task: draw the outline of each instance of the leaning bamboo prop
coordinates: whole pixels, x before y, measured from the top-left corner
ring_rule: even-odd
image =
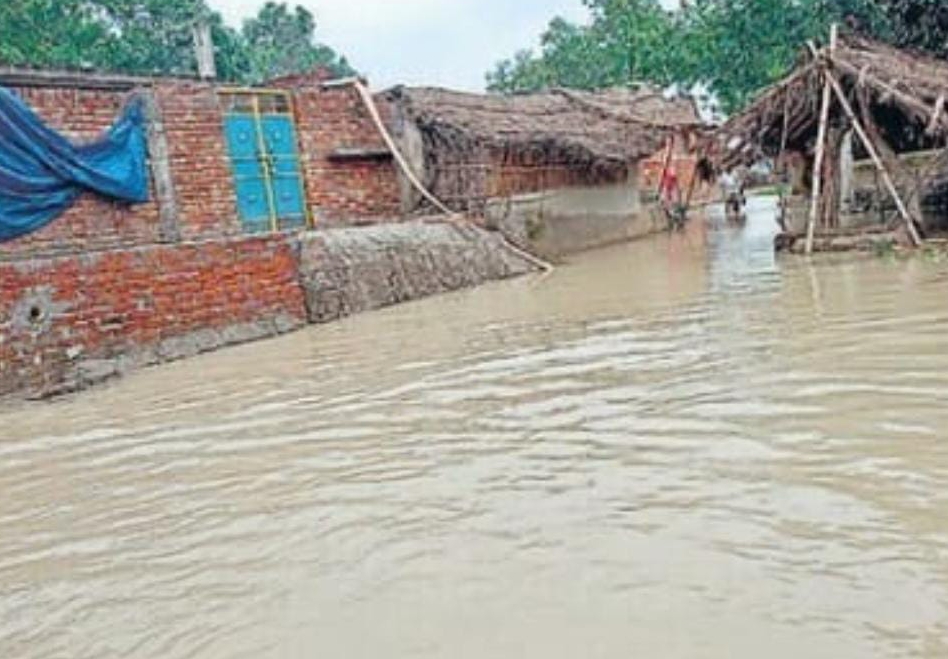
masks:
[[[385,125],[382,119],[377,106],[368,89],[361,80],[355,79],[353,84],[384,142],[391,152],[397,164],[413,187],[436,208],[453,219],[460,218],[462,214],[455,212],[437,198],[420,180],[414,172]],[[551,272],[555,269],[552,264],[524,250],[513,243],[501,232],[504,244],[508,250],[545,272]]]
[[[903,165],[894,149],[890,147],[882,136],[881,132],[873,117],[870,98],[868,89],[856,87],[855,93],[858,98],[860,119],[865,132],[876,147],[881,161],[885,166],[897,188],[902,190],[903,200],[910,214],[916,218],[922,218],[921,199],[910,193],[906,196],[906,191],[912,183],[913,176]],[[884,209],[881,209],[884,223],[886,222]],[[880,177],[876,169],[877,188]],[[898,221],[902,219],[897,208]]]
[[[905,222],[912,243],[916,247],[921,245],[922,241],[917,228],[888,170],[884,164],[874,144],[865,131],[846,96],[842,87],[833,74],[827,69],[826,75],[842,107],[850,119],[857,134],[860,138],[881,176],[884,184],[893,198],[901,216]]]
[[[823,73],[825,81],[823,103],[821,111],[816,158],[814,173],[813,198],[807,231],[806,254],[812,254],[821,191],[822,173],[822,165],[825,149],[826,128],[830,103],[829,94],[834,93],[873,162],[905,223],[911,241],[915,247],[921,246],[922,241],[915,223],[875,145],[863,127],[841,85],[831,70],[830,65],[834,60],[838,36],[838,27],[833,25],[828,61],[824,62]],[[820,54],[811,41],[808,45],[814,58],[822,58]]]

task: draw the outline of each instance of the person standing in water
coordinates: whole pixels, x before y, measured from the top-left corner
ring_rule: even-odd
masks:
[[[729,171],[722,174],[719,179],[719,184],[722,190],[722,197],[725,204],[726,217],[729,221],[738,222],[745,220],[745,212],[746,200],[744,192],[744,187],[742,179]]]

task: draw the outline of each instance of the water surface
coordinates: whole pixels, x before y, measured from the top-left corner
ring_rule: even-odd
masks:
[[[744,232],[718,225],[584,255],[548,278],[530,277],[413,304],[152,370],[74,398],[0,413],[0,657],[216,659],[602,657],[847,659],[948,657],[948,265],[923,260],[893,261],[861,257],[775,260],[771,250],[772,218],[762,205]]]

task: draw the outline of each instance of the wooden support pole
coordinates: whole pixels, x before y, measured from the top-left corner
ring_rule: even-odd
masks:
[[[922,242],[914,221],[897,189],[889,172],[882,160],[878,151],[861,124],[844,92],[842,87],[831,71],[827,69],[825,73],[828,83],[832,88],[844,110],[853,124],[854,129],[862,142],[880,174],[884,184],[893,198],[899,211],[905,222],[911,240],[914,246],[920,246]]]
[[[823,162],[825,154],[825,145],[832,91],[828,76],[828,70],[823,72],[825,78],[819,123],[811,195],[811,208],[808,220],[805,250],[806,254],[812,254],[814,244],[816,224],[819,212],[822,188]]]
[[[658,193],[660,197],[664,189],[665,179],[671,167],[674,150],[674,136],[669,136],[666,140],[666,151],[663,160],[663,165],[658,184]]]
[[[807,236],[805,246],[806,254],[812,254],[813,250],[817,219],[819,215],[822,194],[823,164],[825,153],[827,129],[832,96],[828,69],[824,62],[821,68],[824,76],[824,82],[814,167],[811,206],[807,229]],[[834,24],[831,29],[830,42],[829,48],[831,53],[835,53],[838,40],[838,27]],[[814,57],[815,61],[819,62],[820,56],[812,42],[808,42],[809,47]]]
[[[695,166],[692,171],[692,174],[684,204],[686,214],[690,211],[694,193],[695,191],[698,180],[698,163],[700,162],[702,154],[699,156],[695,156]]]
[[[885,165],[898,188],[905,190],[911,185],[913,176],[902,164],[896,152],[888,145],[874,119],[868,90],[864,88],[856,90],[860,107],[860,113],[863,127],[867,135],[876,147],[881,161]],[[922,214],[920,201],[910,195],[904,200],[909,213],[914,217],[921,218]]]
[[[827,130],[824,154],[824,179],[821,203],[820,224],[823,228],[832,229],[838,228],[840,211],[840,183],[841,179],[840,170],[840,156],[844,132],[836,125],[830,125]]]

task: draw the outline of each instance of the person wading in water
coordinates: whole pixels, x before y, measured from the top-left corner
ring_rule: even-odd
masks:
[[[731,172],[726,172],[721,175],[719,181],[722,191],[722,195],[725,205],[725,216],[728,221],[734,223],[743,223],[746,219],[746,200],[743,179]]]

